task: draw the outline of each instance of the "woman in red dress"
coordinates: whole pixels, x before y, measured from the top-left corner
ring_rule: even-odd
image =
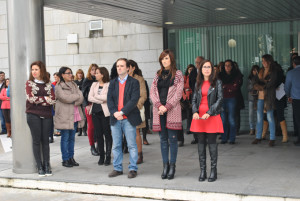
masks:
[[[217,133],[223,133],[223,126],[222,121],[220,115],[222,108],[223,93],[222,90],[222,82],[216,78],[215,73],[213,69],[213,65],[210,60],[205,60],[201,65],[197,77],[197,83],[193,94],[192,103],[193,119],[191,124],[190,131],[195,133],[198,137],[198,152],[199,156],[200,168],[201,172],[199,177],[199,181],[203,181],[207,178],[206,167],[206,144],[208,144],[211,158],[211,171],[210,176],[208,179],[209,182],[214,182],[217,178],[217,159],[218,155],[216,139],[217,137]]]

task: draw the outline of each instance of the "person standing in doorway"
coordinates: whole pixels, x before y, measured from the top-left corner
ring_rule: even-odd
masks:
[[[0,134],[5,134],[7,133],[7,129],[5,123],[5,121],[2,109],[1,109],[0,110],[0,114],[1,128],[1,132]],[[0,94],[1,92],[5,87],[5,73],[2,71],[0,71]],[[0,109],[1,107],[2,101],[1,99],[0,102]]]
[[[140,97],[140,90],[139,81],[133,78],[128,75],[129,68],[127,65],[127,59],[123,58],[118,59],[116,64],[117,68],[118,77],[110,81],[107,98],[107,102],[110,114],[111,129],[112,133],[113,141],[113,146],[112,150],[114,158],[113,163],[114,170],[109,174],[109,177],[115,177],[123,174],[123,167],[122,163],[123,159],[122,146],[122,139],[123,133],[125,134],[128,148],[130,154],[129,159],[130,162],[128,167],[129,169],[128,178],[135,178],[137,175],[138,166],[137,165],[138,155],[138,151],[136,141],[136,126],[140,125],[142,122],[137,104]]]

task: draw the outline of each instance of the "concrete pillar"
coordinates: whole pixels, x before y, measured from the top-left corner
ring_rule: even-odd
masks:
[[[37,60],[45,61],[44,27],[44,15],[43,10],[44,0],[7,0],[8,37],[9,47],[9,60],[10,72],[11,94],[11,115],[12,123],[13,157],[13,172],[18,173],[36,173],[35,162],[32,149],[32,140],[29,128],[27,124],[25,112],[25,104],[26,100],[25,91],[25,82],[29,79],[30,71],[30,64]]]

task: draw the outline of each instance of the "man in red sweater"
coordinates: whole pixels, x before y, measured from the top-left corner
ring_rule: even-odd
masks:
[[[136,126],[140,124],[142,121],[140,116],[140,112],[137,107],[137,103],[139,99],[140,95],[139,81],[127,75],[129,69],[126,64],[128,59],[121,58],[116,61],[118,77],[110,81],[107,98],[107,102],[110,113],[110,118],[111,128],[113,140],[113,145],[112,152],[114,157],[113,162],[114,169],[109,175],[109,177],[115,177],[123,174],[123,170],[122,161],[123,161],[122,144],[123,133],[125,134],[127,142],[129,152],[130,156],[129,161],[130,159],[128,178],[135,178],[137,175],[137,165],[138,153],[136,141]]]

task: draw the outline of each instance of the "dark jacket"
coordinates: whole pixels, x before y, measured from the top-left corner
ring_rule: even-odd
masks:
[[[80,80],[82,81],[76,80],[73,81],[76,83],[80,90],[82,90],[82,86],[84,79]]]
[[[129,76],[128,76],[125,87],[124,94],[124,100],[123,104],[124,106],[122,110],[121,110],[127,118],[131,125],[133,126],[137,126],[141,124],[142,122],[140,115],[140,112],[137,107],[137,104],[140,97],[140,90],[139,81]],[[117,121],[118,120],[114,117],[114,113],[118,111],[119,88],[119,83],[118,78],[116,78],[112,80],[111,79],[108,91],[107,99],[107,103],[109,110],[110,114],[110,119],[111,125],[114,125]]]
[[[193,69],[190,74],[189,77],[189,85],[191,88],[193,92],[194,90],[194,89],[197,77],[198,71],[197,73],[197,68],[193,68]]]
[[[223,94],[222,82],[221,80],[217,80],[216,85],[215,87],[210,86],[209,88],[207,97],[209,110],[206,113],[210,115],[210,116],[214,116],[220,114],[222,110]],[[202,96],[202,91],[201,86],[199,90],[198,91],[195,85],[195,90],[193,94],[192,101],[192,110],[193,114],[199,112],[199,106],[201,102]]]
[[[275,67],[272,72],[268,72],[270,73],[264,78],[263,79],[264,69],[263,67],[259,72],[259,74],[255,82],[254,87],[255,90],[264,91],[264,109],[268,111],[269,110],[274,110],[275,108],[276,91],[277,75],[277,71]]]
[[[94,82],[96,81],[94,76],[92,80],[90,80],[86,78],[83,81],[82,86],[82,90],[81,90],[83,94],[84,100],[82,104],[84,108],[85,107],[88,105],[89,105],[88,97],[91,86],[93,83]]]

